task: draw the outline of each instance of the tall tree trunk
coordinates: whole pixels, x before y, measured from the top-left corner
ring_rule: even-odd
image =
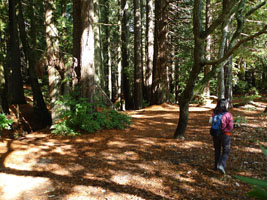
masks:
[[[71,79],[72,75],[72,67],[65,64],[66,62],[64,57],[64,53],[61,52],[66,52],[66,49],[64,48],[68,42],[66,38],[67,38],[67,23],[66,25],[67,17],[67,0],[61,0],[61,12],[62,22],[61,27],[62,25],[62,30],[60,34],[60,43],[61,43],[63,47],[60,54],[60,64],[62,72],[61,75],[63,80],[64,80],[62,84],[63,95],[68,95],[71,93],[72,87],[72,83]]]
[[[211,0],[206,0],[206,30],[207,30],[211,23],[212,19],[212,13],[211,4]],[[209,35],[206,40],[206,50],[207,54],[206,55],[206,59],[209,60],[211,59],[211,50],[212,40],[211,35]],[[209,99],[210,95],[210,86],[208,82],[203,92],[204,96],[208,97]],[[206,76],[210,70],[210,66],[205,66],[204,71],[204,75]]]
[[[44,101],[44,99],[41,90],[35,71],[34,67],[36,63],[35,54],[34,50],[35,52],[36,37],[34,17],[34,11],[33,13],[34,6],[33,1],[31,1],[31,5],[33,5],[29,8],[31,9],[31,31],[30,33],[33,45],[31,49],[27,40],[27,37],[25,29],[24,19],[21,0],[19,3],[19,20],[20,36],[22,43],[24,51],[25,57],[29,64],[29,72],[32,89],[33,95],[33,107],[35,112],[37,113],[43,128],[47,126],[47,125],[51,125],[51,117],[49,112]]]
[[[2,44],[0,48],[0,113],[4,112],[3,111],[4,92],[5,86],[6,80],[5,82],[4,66],[4,61],[3,57],[4,59],[3,53],[4,55],[4,46],[5,48],[4,40],[2,40],[3,37],[1,29],[0,30],[0,43]]]
[[[56,64],[59,59],[59,50],[57,38],[58,35],[57,30],[53,22],[53,18],[54,0],[47,0],[45,1],[46,9],[45,17],[46,33],[47,58],[48,60],[48,74],[49,88],[50,104],[51,110],[52,124],[54,124],[58,119],[58,111],[59,107],[56,103],[60,96],[60,75],[57,69],[56,68]]]
[[[10,102],[13,104],[22,104],[26,103],[26,101],[24,96],[23,81],[22,83],[21,68],[20,56],[19,41],[18,32],[17,19],[16,12],[18,8],[18,1],[16,0],[9,0],[9,33],[10,31],[9,48],[8,54],[9,60],[9,64],[11,68],[11,72],[9,80],[9,93],[11,100]]]
[[[219,50],[219,58],[223,58],[227,48],[227,38],[229,34],[229,25],[231,18],[229,18],[225,20],[223,24],[222,22],[222,33]],[[224,65],[225,65],[227,61],[223,61],[225,62],[220,63],[220,70],[218,74],[218,99],[224,99],[225,97],[225,87],[224,76],[225,78]],[[223,11],[224,13],[227,5],[227,1],[223,1]]]
[[[121,0],[122,18],[122,33],[121,37],[122,43],[122,82],[123,98],[125,99],[125,105],[126,109],[131,109],[133,106],[131,95],[130,81],[128,77],[129,77],[127,72],[129,67],[129,54],[128,50],[129,38],[129,28],[128,30],[129,24],[129,9],[128,0]]]
[[[141,38],[141,15],[140,0],[134,0],[134,65],[135,73],[134,96],[134,101],[135,109],[139,109],[142,108],[142,102],[143,98],[142,89],[142,72],[141,53],[142,53],[141,46],[142,39]]]
[[[153,71],[152,94],[152,99],[151,103],[154,104],[160,104],[164,102],[168,101],[169,95],[168,80],[167,76],[168,60],[168,2],[165,0],[157,0],[159,1],[155,1],[155,32],[154,39],[155,37],[154,46],[154,56]]]
[[[152,77],[153,64],[154,44],[154,24],[153,20],[154,16],[154,9],[153,0],[147,0],[146,3],[146,62],[145,81],[145,90],[144,97],[149,103],[151,99]]]
[[[230,108],[234,107],[233,106],[232,100],[233,96],[232,85],[233,76],[232,75],[232,62],[233,56],[230,56],[226,65],[225,66],[225,78],[226,76],[225,81],[225,98],[228,102],[229,109]]]
[[[104,27],[105,31],[105,39],[104,46],[105,52],[104,56],[105,66],[105,76],[106,74],[105,81],[106,85],[105,86],[105,91],[108,95],[111,100],[112,98],[112,71],[111,56],[110,37],[110,29],[109,25]],[[101,3],[105,4],[104,9],[104,20],[105,24],[109,24],[109,19],[110,11],[109,13],[110,7],[110,2],[108,1],[104,1]]]
[[[94,9],[93,0],[88,0],[90,1],[81,1],[81,22],[82,26],[80,27],[81,29],[81,53],[80,57],[81,73],[81,96],[85,98],[88,98],[89,102],[93,103],[94,101],[93,96],[94,98],[95,90],[95,77],[94,56],[94,31],[93,27],[94,19]]]
[[[81,46],[81,11],[80,13],[81,7],[81,1],[79,0],[73,0],[73,60],[72,79],[72,84],[74,89],[76,90],[79,81],[81,76],[81,68],[80,64]]]
[[[6,37],[2,37],[2,33],[0,29],[0,41],[2,45],[1,44],[0,51],[0,104],[1,110],[0,112],[3,112],[9,114],[8,96],[7,91],[8,93],[8,72],[6,59],[4,59],[4,53],[6,53],[7,45],[7,39]]]
[[[121,4],[121,0],[119,0],[118,3],[118,36],[117,53],[117,61],[118,65],[117,69],[118,77],[118,81],[117,79],[118,85],[117,83],[118,89],[117,88],[118,93],[118,100],[120,103],[120,109],[123,110],[122,95],[122,39],[122,13]]]
[[[98,85],[99,83],[102,87],[103,85],[104,79],[103,75],[104,75],[102,59],[101,42],[101,28],[100,21],[101,15],[100,8],[99,3],[100,5],[100,0],[94,0],[94,11],[95,15],[94,18],[95,24],[94,28],[95,38],[95,66],[96,80]]]
[[[3,98],[4,92],[5,82],[4,71],[4,67],[2,63],[2,60],[0,60],[0,97],[1,95],[0,100],[0,113],[4,112],[3,111],[2,103],[3,101],[2,96]]]
[[[189,104],[193,96],[194,88],[196,81],[201,70],[204,66],[201,63],[202,56],[204,55],[204,40],[200,38],[200,34],[202,31],[202,22],[201,17],[202,5],[200,0],[196,0],[195,2],[194,0],[193,21],[194,25],[193,28],[194,38],[195,36],[194,43],[194,63],[184,91],[183,92],[180,99],[180,107],[179,120],[178,125],[174,134],[174,138],[183,138],[185,133],[188,122],[189,114]]]

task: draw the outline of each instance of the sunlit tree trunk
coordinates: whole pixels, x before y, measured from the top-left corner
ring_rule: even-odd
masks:
[[[129,53],[128,49],[129,39],[129,9],[128,0],[121,0],[122,18],[122,34],[121,36],[122,46],[122,87],[123,97],[125,101],[125,105],[126,109],[131,109],[133,106],[131,95],[130,81],[128,77],[128,73],[127,73],[129,66]]]
[[[46,41],[48,65],[48,76],[49,88],[50,104],[52,120],[52,124],[54,124],[58,119],[58,106],[56,103],[60,96],[60,75],[57,69],[56,68],[56,63],[59,59],[59,54],[58,56],[59,50],[57,37],[58,35],[57,28],[56,28],[54,23],[53,22],[53,18],[54,0],[47,0],[45,1],[46,11],[45,15],[46,35]]]
[[[206,0],[206,30],[207,30],[211,23],[212,19],[212,13],[211,4],[211,0]],[[209,61],[211,58],[211,50],[212,40],[211,35],[209,35],[206,40],[206,57]],[[208,82],[206,86],[204,89],[203,93],[208,99],[210,96],[210,86]],[[206,76],[210,70],[210,66],[205,66],[204,71],[204,75]]]
[[[105,91],[108,95],[111,100],[112,98],[112,71],[111,60],[111,56],[110,37],[110,28],[109,26],[105,26],[104,28],[105,36],[103,47],[104,51],[104,63],[105,79]],[[104,0],[101,2],[105,5],[104,8],[104,20],[105,24],[109,24],[110,6],[110,2],[108,1],[104,1]]]
[[[81,74],[80,70],[81,70],[80,64],[81,46],[81,39],[80,41],[81,35],[81,11],[80,13],[81,7],[81,1],[79,0],[73,0],[73,56],[72,81],[72,85],[74,89],[77,89],[78,83],[80,79]]]
[[[154,7],[153,0],[147,0],[146,3],[146,62],[145,81],[145,91],[144,96],[147,101],[150,102],[151,98],[152,77],[153,64],[154,44],[154,21],[153,23],[154,15]]]
[[[157,0],[159,1],[155,1],[155,23],[154,48],[153,71],[152,94],[152,98],[151,103],[154,104],[160,104],[164,102],[168,101],[169,95],[168,80],[167,76],[168,60],[168,6],[168,2],[165,0]]]
[[[224,23],[222,23],[222,33],[219,50],[219,54],[218,58],[223,58],[226,50],[227,50],[227,41],[229,34],[229,24],[231,20],[230,16],[229,18],[224,21]],[[227,60],[219,64],[220,66],[220,71],[219,71],[217,76],[218,78],[218,98],[221,99],[225,98],[225,82],[224,80],[225,76],[224,65],[226,64]],[[227,5],[227,1],[224,0],[223,3],[223,11],[224,13]]]
[[[101,42],[101,29],[100,20],[101,16],[100,7],[100,1],[98,0],[94,0],[94,9],[95,13],[94,18],[95,24],[94,28],[95,38],[95,69],[97,85],[98,84],[102,86],[103,86],[104,82],[104,78],[103,75],[104,75],[102,59]]]
[[[232,67],[232,62],[233,56],[230,56],[227,63],[226,62],[225,69],[225,97],[228,102],[229,109],[230,108],[234,107],[233,106],[232,100],[233,96],[232,85],[233,80],[232,69],[233,65]]]
[[[22,104],[26,103],[26,101],[24,96],[23,81],[22,83],[21,68],[19,44],[18,29],[16,12],[18,11],[18,1],[16,0],[9,0],[9,34],[10,32],[9,45],[8,52],[9,62],[8,62],[11,69],[10,75],[9,78],[9,84],[8,88],[9,88],[8,94],[9,92],[10,102],[13,104]]]
[[[72,84],[71,78],[72,76],[72,67],[66,64],[66,60],[64,56],[66,51],[65,50],[65,44],[69,43],[68,42],[66,38],[67,38],[67,23],[66,25],[67,17],[67,0],[61,0],[61,12],[62,22],[61,27],[62,25],[62,30],[60,34],[60,42],[63,46],[63,50],[61,50],[60,57],[60,64],[62,72],[61,75],[64,80],[62,84],[63,92],[64,95],[68,95],[71,93],[72,87],[71,88]]]
[[[93,0],[82,0],[81,3],[81,27],[81,53],[80,57],[81,75],[81,96],[85,98],[88,98],[89,102],[94,102],[93,98],[95,93],[95,77],[94,56],[94,31],[93,27],[94,19],[94,9]]]
[[[140,0],[134,0],[134,61],[135,77],[134,82],[135,80],[134,89],[134,103],[135,109],[139,109],[142,108],[142,102],[143,98],[142,89],[142,73],[143,73],[142,69],[141,52],[142,54],[141,45],[142,40],[141,35],[141,15]]]
[[[122,13],[121,4],[121,0],[119,0],[118,3],[118,35],[117,52],[117,64],[118,62],[117,71],[118,74],[117,83],[118,81],[117,86],[118,100],[120,103],[120,109],[123,110],[122,95],[122,39]]]

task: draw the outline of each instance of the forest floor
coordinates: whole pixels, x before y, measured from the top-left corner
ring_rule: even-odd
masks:
[[[61,137],[52,135],[48,129],[37,131],[16,139],[11,139],[2,137],[0,141],[0,200],[7,200],[95,200],[144,200],[215,199],[248,199],[246,194],[252,188],[233,177],[239,175],[263,179],[267,179],[266,158],[260,149],[259,144],[267,147],[267,115],[262,113],[267,105],[266,98],[260,100],[253,105],[232,109],[231,112],[237,119],[239,115],[247,120],[239,127],[234,129],[231,138],[231,150],[225,175],[213,170],[214,156],[212,141],[209,131],[210,124],[208,123],[211,111],[216,105],[203,106],[191,105],[189,123],[184,140],[173,139],[179,116],[179,106],[167,104],[149,107],[141,110],[125,112],[132,117],[133,123],[130,127],[124,130],[104,130],[96,133],[74,137]]]

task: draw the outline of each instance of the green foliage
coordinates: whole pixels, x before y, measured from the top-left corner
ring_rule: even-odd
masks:
[[[238,117],[237,115],[234,119],[234,123],[239,127],[242,125],[240,124],[246,124],[247,122],[247,121],[246,117],[238,115]]]
[[[90,133],[100,130],[105,129],[123,129],[132,123],[131,122],[130,117],[124,114],[122,114],[114,110],[106,108],[104,106],[97,104],[90,104],[87,99],[82,99],[76,100],[70,96],[63,99],[56,104],[60,104],[60,110],[57,111],[60,113],[60,119],[62,119],[51,128],[55,129],[51,133],[62,135],[76,135],[80,134],[80,132],[84,131]]]
[[[0,130],[6,129],[10,129],[13,122],[13,120],[12,119],[8,119],[5,114],[1,113],[0,114]]]
[[[234,176],[238,179],[248,184],[253,186],[253,190],[247,194],[251,197],[254,197],[260,199],[267,199],[267,180],[263,180],[252,178],[245,177],[241,176]],[[265,155],[266,157],[267,155],[267,151],[264,147],[260,146],[261,149]]]

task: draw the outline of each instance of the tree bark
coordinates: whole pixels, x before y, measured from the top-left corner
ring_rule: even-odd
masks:
[[[142,108],[143,92],[142,91],[142,75],[143,69],[142,71],[141,56],[142,51],[141,48],[141,15],[140,0],[134,0],[134,68],[135,74],[134,94],[134,103],[135,109],[139,109]]]
[[[73,89],[76,90],[81,77],[81,68],[80,64],[81,46],[81,11],[80,13],[81,7],[81,1],[79,0],[73,0],[73,62],[72,77],[72,81]]]
[[[81,28],[81,53],[80,57],[81,73],[81,96],[85,98],[88,98],[89,102],[93,103],[94,101],[93,96],[94,98],[95,90],[95,77],[94,56],[94,31],[93,27],[94,19],[94,9],[93,0],[86,1],[84,0],[82,1],[81,2]]]
[[[44,99],[41,90],[35,71],[34,67],[36,63],[34,48],[35,50],[35,46],[33,46],[33,48],[30,47],[28,42],[27,39],[26,31],[24,21],[23,11],[21,1],[19,3],[19,21],[20,35],[26,60],[28,61],[29,67],[29,73],[31,84],[33,95],[33,105],[34,111],[39,115],[37,115],[41,121],[40,122],[44,128],[51,125],[51,117],[49,112],[44,101]],[[32,0],[31,3],[31,26],[31,38],[33,42],[34,45],[36,44],[36,37],[34,17],[34,13],[32,9],[34,9],[33,2]]]
[[[94,28],[95,38],[95,69],[96,77],[97,84],[100,84],[104,89],[104,75],[102,58],[101,43],[101,27],[100,22],[99,24],[101,18],[101,14],[99,2],[101,0],[94,0],[94,18],[95,24]]]
[[[165,0],[159,0],[155,2],[155,30],[154,39],[155,37],[154,46],[154,56],[153,71],[152,94],[152,98],[151,103],[154,104],[161,104],[164,102],[168,101],[169,96],[168,79],[167,75],[168,61],[168,2]]]
[[[120,110],[124,110],[122,96],[122,13],[121,4],[121,0],[119,0],[118,3],[118,34],[117,51],[117,61],[118,65],[117,68],[117,72],[118,76],[117,81],[118,82],[117,87],[118,88],[117,91],[118,97],[117,101],[120,102]]]
[[[153,23],[154,15],[154,8],[153,1],[151,0],[147,0],[146,3],[146,61],[145,80],[145,84],[144,98],[148,101],[146,102],[150,102],[151,98],[152,80],[153,61],[154,47],[154,21]]]
[[[127,72],[129,67],[129,54],[128,50],[129,38],[129,28],[128,30],[129,24],[129,9],[128,0],[121,0],[122,18],[122,36],[121,34],[122,46],[122,83],[123,97],[125,101],[125,107],[127,110],[133,108],[133,102],[131,96],[131,90],[129,77]]]
[[[24,92],[22,79],[21,72],[20,51],[19,46],[19,40],[18,33],[17,18],[16,13],[18,6],[18,1],[16,0],[9,0],[9,30],[10,34],[8,54],[9,60],[9,65],[11,68],[11,73],[9,79],[9,90],[10,102],[13,104],[22,104],[26,103]]]
[[[111,56],[110,37],[110,29],[109,25],[104,27],[105,37],[103,46],[105,51],[104,52],[104,59],[105,83],[105,91],[108,95],[111,100],[112,98],[112,71],[111,60]],[[105,4],[104,9],[104,20],[105,24],[109,24],[110,7],[109,2],[110,1],[105,1],[103,0],[102,3]]]
[[[192,98],[193,98],[193,94],[195,83],[201,70],[204,66],[201,64],[201,60],[204,53],[205,44],[204,40],[200,38],[200,35],[202,31],[202,22],[201,18],[202,6],[201,0],[196,0],[195,2],[194,0],[193,21],[194,45],[194,64],[187,82],[186,87],[182,94],[179,103],[180,101],[180,107],[179,120],[178,125],[174,134],[174,138],[178,139],[179,138],[183,138],[185,134],[186,128],[188,123],[189,113],[189,104]]]
[[[229,16],[229,18],[225,20],[222,24],[222,31],[221,29],[222,34],[220,44],[219,53],[218,58],[223,58],[225,52],[227,48],[227,38],[229,34],[229,24],[231,19]],[[218,82],[217,81],[218,87],[218,99],[224,99],[225,97],[225,84],[224,79],[225,75],[224,66],[226,63],[227,62],[221,62],[219,67],[219,71],[217,76]],[[227,1],[224,0],[223,3],[223,11],[221,12],[225,12],[226,6]]]
[[[230,56],[227,63],[226,62],[225,69],[225,99],[227,100],[228,104],[228,108],[232,108],[233,107],[232,98],[233,98],[232,83],[233,78],[232,71],[232,62],[233,56]]]
[[[206,2],[206,31],[210,25],[212,20],[212,15],[211,2],[212,1],[208,0]],[[212,40],[211,35],[209,35],[206,40],[206,50],[207,54],[206,55],[206,59],[209,60],[211,59],[211,50]],[[208,82],[206,86],[204,89],[203,95],[204,94],[208,99],[210,96],[210,86]],[[206,76],[210,70],[210,66],[205,66],[204,71],[204,76]]]
[[[58,36],[57,29],[54,24],[53,22],[53,18],[54,0],[46,0],[45,2],[46,10],[45,14],[46,34],[47,57],[48,61],[48,72],[49,90],[50,104],[51,110],[52,124],[55,124],[58,119],[58,111],[59,107],[56,103],[60,96],[60,75],[57,69],[56,68],[56,64],[59,59],[59,57],[58,53],[59,53],[57,37]]]

